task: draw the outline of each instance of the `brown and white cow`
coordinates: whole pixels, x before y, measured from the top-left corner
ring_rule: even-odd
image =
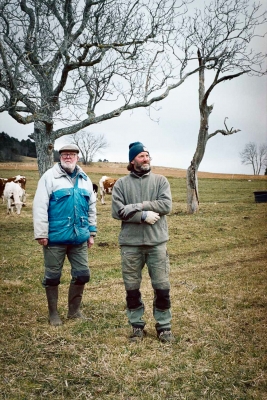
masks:
[[[100,179],[99,183],[100,195],[101,204],[105,204],[105,194],[111,194],[112,192],[113,187],[117,179],[115,179],[105,176],[104,176]]]
[[[12,181],[16,183],[20,184],[20,185],[25,191],[26,187],[26,177],[24,176],[18,175],[11,178],[8,178],[8,182]]]
[[[95,194],[97,198],[98,192],[98,185],[94,183],[92,184],[93,186],[93,191]]]
[[[7,178],[0,178],[0,197],[4,198],[3,197],[4,189],[7,182]]]
[[[12,181],[11,182],[7,182],[5,185],[4,192],[4,198],[7,202],[7,214],[13,213],[13,207],[15,206],[17,214],[20,214],[23,203],[23,201],[25,198],[25,191],[19,184]]]

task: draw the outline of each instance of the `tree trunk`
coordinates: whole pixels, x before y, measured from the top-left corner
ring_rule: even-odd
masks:
[[[194,164],[193,159],[190,166],[187,170],[187,211],[190,215],[198,211],[199,207],[198,190],[198,183],[196,166]]]
[[[39,174],[41,177],[45,171],[50,168],[54,165],[54,144],[55,140],[51,134],[51,130],[42,122],[36,121],[34,124],[34,129],[33,138],[35,142],[37,155],[38,155],[37,159]]]
[[[208,136],[208,126],[209,116],[213,107],[203,106],[201,110],[201,119],[197,147],[189,168],[187,170],[187,210],[189,214],[193,214],[199,210],[199,201],[198,182],[197,175],[200,164],[203,158],[205,153]]]
[[[199,166],[203,158],[205,153],[208,137],[208,133],[209,125],[208,127],[209,117],[210,113],[212,112],[213,106],[208,106],[207,102],[208,98],[208,94],[205,91],[205,71],[203,59],[200,51],[198,48],[198,59],[200,68],[199,73],[199,101],[200,121],[200,125],[198,137],[197,147],[194,155],[190,165],[187,171],[187,210],[189,214],[193,214],[199,210],[199,202],[198,183],[197,174]]]

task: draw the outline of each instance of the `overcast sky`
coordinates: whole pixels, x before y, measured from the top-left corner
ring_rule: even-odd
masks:
[[[130,142],[141,141],[149,149],[153,165],[186,169],[189,165],[194,154],[197,142],[199,123],[198,96],[198,78],[196,74],[175,90],[164,100],[158,104],[159,111],[152,110],[153,121],[149,118],[147,110],[139,109],[132,112],[125,112],[119,117],[85,129],[87,131],[104,134],[109,146],[96,156],[95,161],[106,158],[109,162],[128,162],[128,147]],[[252,174],[252,167],[242,165],[239,154],[248,142],[252,141],[259,145],[267,142],[267,76],[261,77],[254,77],[242,76],[231,81],[219,84],[213,91],[209,99],[209,104],[214,104],[214,108],[210,117],[209,132],[224,128],[224,119],[228,116],[227,123],[229,128],[239,129],[242,131],[226,137],[219,134],[208,141],[205,155],[199,169],[201,171],[240,174]],[[20,140],[26,139],[33,129],[32,125],[24,126],[17,123],[4,112],[0,116],[0,130]],[[56,141],[55,148],[57,149],[67,141],[64,137]],[[267,38],[260,41],[262,50],[266,53],[267,43]]]

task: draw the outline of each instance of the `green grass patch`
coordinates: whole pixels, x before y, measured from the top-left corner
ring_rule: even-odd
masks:
[[[120,267],[120,253],[118,242],[120,223],[111,218],[111,197],[107,196],[106,205],[97,204],[98,222],[98,234],[94,248],[89,250],[91,281],[86,287],[83,299],[83,311],[88,319],[83,321],[67,320],[67,297],[70,278],[69,264],[66,260],[60,287],[59,308],[63,323],[61,327],[55,328],[48,325],[45,293],[41,285],[43,274],[43,249],[33,240],[32,217],[32,202],[38,179],[38,171],[2,170],[1,177],[13,176],[20,173],[27,176],[27,205],[19,216],[6,214],[6,204],[0,205],[0,223],[1,229],[0,286],[1,306],[0,310],[1,346],[0,398],[16,400],[27,399],[58,399],[183,400],[216,399],[225,400],[267,400],[267,256],[267,203],[255,203],[253,191],[266,190],[267,180],[199,179],[200,199],[200,212],[189,216],[186,211],[186,182],[184,178],[169,177],[173,195],[173,209],[168,218],[170,238],[168,248],[171,264],[171,293],[173,320],[173,331],[177,341],[172,345],[163,345],[157,341],[152,312],[153,293],[146,268],[143,274],[142,293],[146,308],[147,336],[142,343],[134,344],[127,341],[130,332],[125,313],[125,296]],[[102,173],[89,174],[93,182],[99,182]]]

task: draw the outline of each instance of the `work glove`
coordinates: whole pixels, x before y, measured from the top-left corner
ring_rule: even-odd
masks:
[[[131,218],[137,211],[142,211],[143,206],[142,203],[135,203],[137,204],[132,204],[126,205],[121,209],[118,212],[119,215],[122,220],[127,220]]]
[[[159,214],[155,212],[151,211],[146,211],[147,214],[145,220],[144,218],[144,222],[145,222],[152,225],[156,223],[160,218]]]

